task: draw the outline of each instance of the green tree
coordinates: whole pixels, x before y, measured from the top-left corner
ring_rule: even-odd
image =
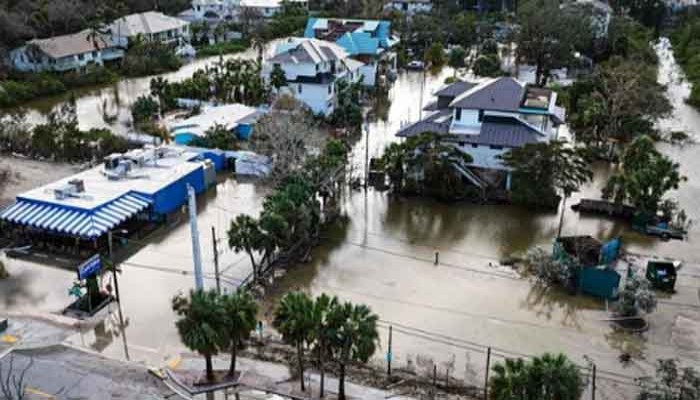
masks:
[[[501,68],[501,64],[500,59],[497,53],[495,54],[483,54],[478,56],[474,62],[473,67],[473,73],[478,76],[483,77],[497,77],[503,75]]]
[[[512,169],[512,192],[511,197],[514,202],[539,207],[556,207],[560,196],[566,199],[582,185],[591,179],[592,175],[585,150],[568,146],[560,141],[550,141],[552,142],[529,144],[511,150],[501,156],[504,165]]]
[[[270,77],[270,82],[271,86],[275,88],[278,93],[281,87],[286,86],[287,82],[286,76],[284,71],[279,64],[275,64],[271,72]]]
[[[347,82],[343,80],[336,83],[335,88],[337,95],[336,105],[330,118],[332,123],[338,127],[349,128],[355,130],[359,130],[362,123],[362,109],[360,105],[361,84],[358,82]]]
[[[225,317],[222,312],[220,297],[215,291],[192,290],[188,297],[181,295],[176,296],[172,301],[172,308],[178,317],[175,324],[183,344],[191,350],[195,351],[204,356],[206,364],[206,378],[211,383],[214,379],[212,357],[218,353],[223,342],[226,325]]]
[[[592,35],[591,23],[587,17],[568,12],[561,8],[559,0],[528,0],[519,4],[517,18],[520,26],[515,38],[517,56],[519,60],[536,66],[535,81],[538,86],[545,86],[549,77],[552,69],[567,66],[573,59],[575,51],[582,46],[590,42]]]
[[[228,237],[228,243],[230,248],[237,252],[244,251],[248,254],[252,266],[254,279],[257,283],[259,276],[258,266],[255,259],[255,253],[261,249],[262,238],[263,234],[259,226],[259,222],[254,218],[248,215],[241,214],[231,221],[230,227],[227,233]]]
[[[377,326],[378,317],[367,305],[355,305],[348,302],[333,308],[327,317],[332,331],[329,340],[335,361],[339,367],[339,379],[338,396],[339,400],[345,400],[345,389],[346,367],[352,361],[366,363],[375,352],[379,341]]]
[[[435,42],[427,48],[424,58],[426,62],[431,66],[435,68],[441,67],[446,63],[444,48],[442,42]]]
[[[583,389],[583,381],[578,368],[564,354],[554,355],[546,353],[540,357],[535,357],[527,362],[522,359],[507,359],[502,363],[497,363],[492,367],[493,373],[489,380],[489,396],[491,400],[519,400],[526,399],[549,400],[579,400]]]
[[[314,333],[314,322],[313,318],[314,304],[313,300],[304,292],[297,291],[286,294],[281,300],[275,311],[274,320],[273,324],[282,336],[285,342],[295,347],[297,352],[297,359],[298,371],[300,379],[301,391],[305,391],[304,374],[304,346],[313,341]]]
[[[158,101],[149,96],[139,96],[133,104],[132,103],[131,110],[132,118],[136,124],[142,123],[150,120],[159,113],[159,108]]]
[[[225,325],[224,346],[230,348],[231,358],[228,374],[231,378],[235,375],[237,352],[239,347],[244,341],[250,337],[250,333],[255,329],[257,320],[258,306],[252,295],[246,290],[240,289],[232,293],[222,296],[221,301],[221,307],[224,318]]]
[[[657,359],[656,373],[656,377],[644,377],[637,380],[642,388],[641,393],[637,396],[636,400],[691,400],[700,398],[700,373],[695,368],[691,367],[681,368],[675,359]]]
[[[466,66],[465,59],[467,55],[466,51],[460,46],[456,46],[451,49],[449,53],[448,64],[450,67],[454,69],[454,76],[456,76],[458,69],[463,68]]]
[[[605,199],[611,199],[618,203],[627,202],[635,206],[640,213],[649,216],[654,216],[668,191],[678,189],[680,183],[687,179],[679,173],[679,164],[674,162],[655,149],[653,140],[647,136],[641,136],[633,141],[624,152],[618,172],[609,179],[602,194]]]
[[[337,296],[331,297],[324,293],[314,299],[312,314],[313,334],[317,363],[320,373],[320,396],[323,397],[325,389],[325,363],[326,359],[331,352],[331,341],[334,330],[329,321],[329,316],[334,308],[338,307],[339,303]]]
[[[218,123],[206,130],[204,136],[198,136],[192,139],[189,143],[190,146],[207,148],[225,150],[237,150],[239,146],[234,133],[225,126]]]

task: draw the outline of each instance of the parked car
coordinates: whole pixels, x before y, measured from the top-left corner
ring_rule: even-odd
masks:
[[[406,69],[411,70],[423,70],[425,66],[425,62],[418,60],[412,60],[414,61],[410,61],[406,66]]]

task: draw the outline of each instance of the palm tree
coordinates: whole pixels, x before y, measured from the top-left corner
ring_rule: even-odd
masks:
[[[228,233],[228,239],[229,247],[237,252],[244,251],[248,254],[252,265],[254,279],[257,283],[258,277],[258,268],[255,259],[255,252],[260,250],[263,234],[260,229],[258,221],[249,215],[241,214],[236,217],[231,223]]]
[[[330,353],[330,340],[332,332],[332,328],[329,324],[328,316],[333,309],[338,306],[338,298],[334,296],[333,299],[324,293],[315,299],[313,306],[312,315],[314,341],[317,358],[317,362],[320,373],[320,397],[324,397],[325,375],[325,371],[324,366],[326,354]]]
[[[206,377],[209,382],[214,380],[212,356],[218,354],[222,340],[225,323],[221,310],[219,296],[214,290],[206,291],[199,289],[190,291],[189,298],[182,295],[175,296],[172,301],[172,310],[180,317],[175,323],[183,344],[187,347],[205,357],[206,365]]]
[[[504,363],[497,363],[493,368],[494,374],[489,381],[490,392],[488,397],[492,400],[510,400],[527,399],[550,400],[578,400],[582,392],[582,379],[578,367],[574,364],[563,354],[554,355],[546,353],[540,357],[536,357],[527,362],[521,359],[506,359]]]
[[[379,338],[377,327],[378,316],[366,305],[354,305],[347,302],[331,309],[328,316],[330,335],[329,339],[334,355],[334,359],[338,363],[340,371],[338,394],[338,400],[345,400],[345,377],[347,364],[352,361],[366,363],[375,352]]]
[[[304,352],[303,348],[306,343],[310,343],[313,339],[314,331],[313,317],[314,303],[310,297],[305,293],[297,291],[286,294],[281,300],[275,312],[273,324],[282,335],[285,342],[296,347],[297,351],[298,370],[300,377],[301,387],[301,391],[305,391],[303,358]]]
[[[235,373],[237,353],[238,347],[244,339],[249,338],[250,334],[255,328],[257,319],[258,306],[253,297],[247,290],[239,290],[231,294],[224,295],[221,300],[225,322],[225,330],[226,334],[222,342],[230,347],[231,359],[228,376],[233,377]]]

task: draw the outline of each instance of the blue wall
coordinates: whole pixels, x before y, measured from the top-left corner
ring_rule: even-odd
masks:
[[[236,127],[236,132],[238,139],[243,140],[248,140],[250,137],[252,133],[253,128],[251,124],[241,124]]]
[[[187,184],[191,184],[197,193],[201,193],[205,190],[204,173],[203,168],[200,167],[167,186],[156,193],[152,198],[153,202],[153,211],[158,214],[167,214],[173,212],[187,202]]]
[[[196,136],[190,133],[179,133],[174,136],[174,140],[176,144],[181,145],[186,145],[190,143],[193,139]]]

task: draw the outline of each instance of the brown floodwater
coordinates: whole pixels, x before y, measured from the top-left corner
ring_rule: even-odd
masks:
[[[310,262],[294,266],[272,286],[264,304],[262,317],[268,320],[275,302],[287,291],[297,289],[337,295],[342,299],[368,304],[381,318],[381,350],[373,362],[382,363],[387,346],[387,325],[394,326],[393,345],[394,365],[428,372],[436,362],[443,377],[447,368],[451,375],[483,386],[486,346],[492,346],[496,362],[502,356],[532,355],[547,352],[565,352],[582,365],[588,357],[598,365],[600,398],[629,398],[632,389],[629,378],[650,372],[657,357],[677,357],[687,364],[700,364],[700,257],[696,243],[700,237],[697,225],[691,227],[688,240],[665,242],[633,232],[627,224],[566,210],[563,231],[566,235],[588,234],[603,239],[621,236],[627,251],[680,258],[688,264],[680,276],[676,294],[662,297],[658,310],[649,317],[650,330],[641,337],[615,333],[605,320],[609,315],[604,302],[538,287],[497,262],[504,257],[524,252],[535,246],[550,247],[559,221],[557,212],[536,212],[515,206],[451,204],[420,198],[402,198],[372,190],[346,191],[342,208],[349,218],[329,231]],[[71,339],[74,343],[88,346],[110,355],[159,363],[182,350],[169,306],[172,296],[193,286],[189,229],[182,214],[180,221],[158,231],[144,243],[131,243],[119,278],[126,329],[121,329],[114,318]],[[368,126],[352,152],[353,174],[362,176],[367,142],[370,157],[379,156],[401,125],[420,118],[419,98],[426,99],[452,72],[446,70],[436,74],[401,73],[389,93],[386,112]],[[1,309],[55,312],[66,304],[74,272],[13,260],[7,263],[14,277],[0,284]],[[257,184],[224,177],[215,190],[199,198],[199,225],[207,287],[214,287],[211,227],[215,227],[221,240],[231,218],[240,213],[257,214],[266,189]],[[675,107],[672,118],[662,123],[664,129],[684,129],[695,139],[700,133],[700,114],[682,102],[689,90],[665,44],[656,47],[662,61],[658,80],[668,85],[668,95]],[[695,145],[673,146],[662,144],[661,149],[679,162],[689,179],[675,194],[692,219],[700,215],[700,162]],[[118,97],[124,105],[149,89],[147,78],[123,81],[116,87],[85,93],[78,100],[80,124],[85,127],[101,126],[101,118],[95,107],[105,98]],[[231,290],[251,272],[247,256],[229,251],[224,238],[219,243],[223,290]],[[572,205],[581,197],[597,197],[612,169],[606,164],[596,164],[594,181],[567,203]],[[183,78],[208,60],[182,70],[172,76]],[[57,103],[48,100],[31,114],[38,115]],[[629,365],[621,365],[617,357],[624,352],[633,356]],[[120,111],[121,124],[128,119],[128,111]],[[434,264],[435,252],[439,252],[439,264]]]

